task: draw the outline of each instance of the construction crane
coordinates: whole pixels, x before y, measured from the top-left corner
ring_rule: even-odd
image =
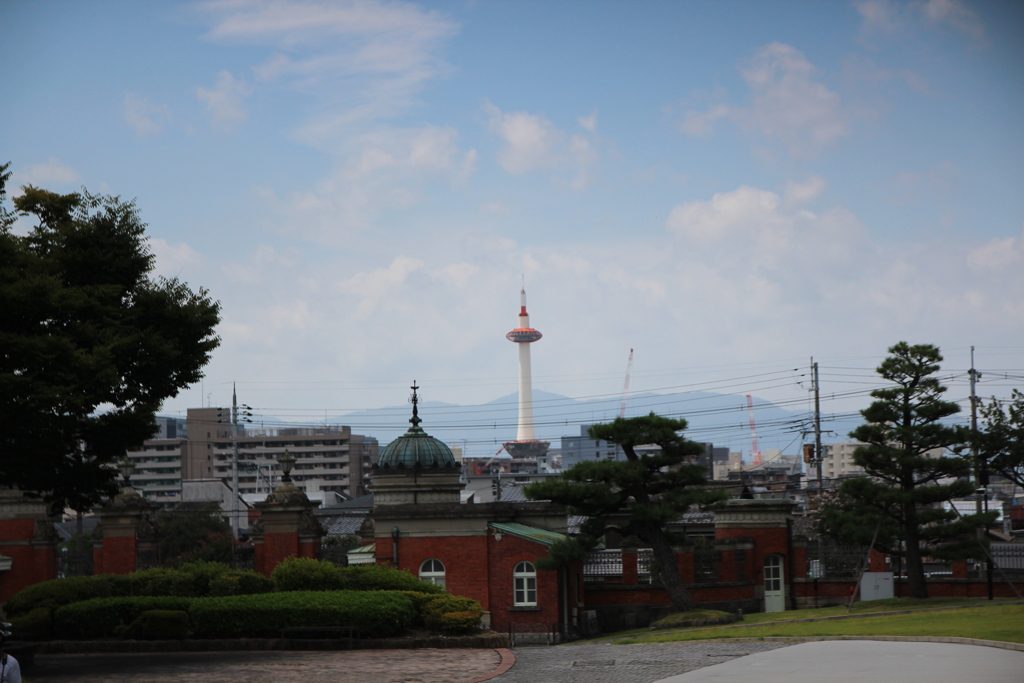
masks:
[[[633,349],[631,348],[630,350],[622,395],[619,417],[624,419],[626,408],[627,396],[629,388],[633,358]]]
[[[752,397],[749,393],[746,395],[752,444],[751,456],[752,460],[752,465],[757,466],[762,465],[762,455],[758,447],[758,441],[756,432],[754,412]]]

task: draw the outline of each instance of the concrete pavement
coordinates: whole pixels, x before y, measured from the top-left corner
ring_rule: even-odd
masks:
[[[515,661],[510,670],[502,666],[504,651],[492,649],[431,649],[327,651],[270,651],[37,656],[35,669],[25,677],[31,683],[165,683],[187,680],[228,683],[461,683],[487,680],[498,683],[781,683],[895,680],[904,683],[988,683],[1007,683],[1024,680],[1024,652],[956,643],[852,641],[732,641],[624,645],[581,643],[552,647],[519,648],[510,653]]]
[[[841,683],[890,680],[902,683],[1005,683],[1024,681],[1024,652],[972,645],[925,642],[886,642],[860,640],[856,641],[820,641],[799,643],[789,647],[755,654],[661,680],[659,683],[795,683],[818,681]]]

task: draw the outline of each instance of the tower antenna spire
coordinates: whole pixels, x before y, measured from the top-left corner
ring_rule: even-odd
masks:
[[[516,439],[504,444],[506,452],[510,454],[514,461],[532,461],[532,467],[536,468],[536,459],[546,454],[550,443],[538,440],[534,432],[530,344],[541,339],[542,334],[530,326],[526,303],[525,282],[525,274],[523,274],[523,287],[521,291],[521,306],[518,318],[518,326],[506,334],[507,339],[517,344],[519,349],[519,419]]]

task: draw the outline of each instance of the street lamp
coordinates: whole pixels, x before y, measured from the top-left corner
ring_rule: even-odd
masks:
[[[291,483],[292,481],[290,474],[295,462],[295,458],[286,450],[283,456],[278,460],[283,473],[282,478],[282,483]]]
[[[126,456],[119,462],[118,467],[124,479],[124,489],[130,489],[130,478],[136,467],[135,463]]]

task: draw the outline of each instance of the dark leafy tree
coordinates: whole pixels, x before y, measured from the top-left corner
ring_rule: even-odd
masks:
[[[230,524],[215,502],[202,509],[176,510],[162,511],[156,515],[161,560],[162,564],[173,567],[197,561],[220,562],[231,565],[233,558],[233,547],[236,542],[233,537]]]
[[[5,207],[0,213],[0,482],[42,495],[56,508],[86,509],[116,489],[116,471],[109,466],[153,434],[155,414],[162,402],[197,380],[219,341],[214,331],[219,319],[219,305],[202,289],[195,293],[176,279],[150,278],[154,263],[135,204],[113,197],[81,193],[62,195],[29,186],[13,202],[18,215],[35,218],[36,225],[27,236],[13,234],[13,216]],[[0,207],[5,206],[6,165],[0,168]]]
[[[555,479],[531,484],[524,491],[529,498],[549,500],[568,505],[572,513],[587,516],[579,536],[551,548],[549,563],[553,565],[583,558],[585,552],[609,531],[616,531],[624,537],[636,537],[650,546],[663,583],[675,608],[681,612],[693,609],[694,603],[679,571],[672,544],[683,541],[669,532],[668,527],[693,505],[709,505],[725,498],[724,492],[706,488],[705,468],[692,463],[692,458],[703,452],[702,446],[681,436],[687,425],[686,420],[666,418],[652,413],[642,417],[617,419],[611,423],[596,425],[589,429],[589,437],[619,444],[626,456],[626,461],[588,461],[577,464]],[[637,453],[636,447],[648,444],[657,444],[661,451],[651,455]]]
[[[1024,488],[1024,394],[1014,388],[1011,399],[1005,405],[993,397],[990,403],[982,407],[983,428],[978,435],[978,453],[981,460],[981,482],[987,485],[987,472],[993,472],[1005,477]]]
[[[941,399],[946,389],[935,376],[942,358],[937,347],[929,345],[910,345],[902,341],[889,349],[889,354],[876,371],[892,385],[871,392],[876,401],[861,412],[867,422],[849,433],[852,438],[865,444],[854,451],[854,461],[870,476],[846,480],[840,486],[838,503],[821,512],[825,525],[832,535],[851,542],[870,543],[877,527],[876,549],[905,559],[910,597],[928,598],[922,558],[928,555],[949,559],[979,554],[975,532],[983,520],[974,516],[960,518],[955,511],[942,509],[942,502],[972,494],[974,484],[962,478],[970,473],[970,462],[963,458],[943,454],[946,449],[960,447],[970,436],[964,428],[942,422],[959,411],[958,404]]]

